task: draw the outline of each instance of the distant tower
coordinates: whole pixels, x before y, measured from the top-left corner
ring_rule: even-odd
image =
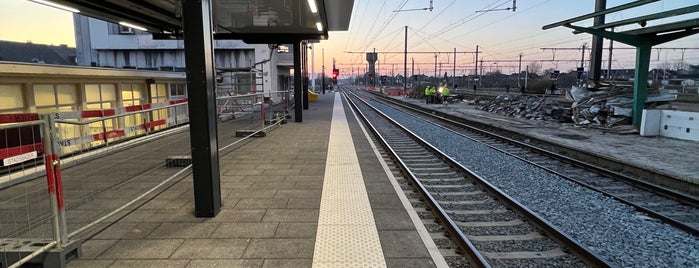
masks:
[[[370,85],[374,85],[375,83],[375,63],[378,59],[376,51],[372,53],[366,53],[366,62],[367,60],[369,66],[368,77],[368,81]]]

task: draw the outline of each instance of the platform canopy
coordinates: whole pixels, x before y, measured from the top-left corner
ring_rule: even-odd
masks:
[[[292,43],[299,40],[323,40],[328,38],[328,31],[344,31],[348,29],[354,2],[353,0],[211,0],[212,4],[215,39],[238,39],[250,43]],[[155,39],[177,39],[183,36],[181,0],[56,0],[33,0],[37,2],[45,2],[58,4],[73,9],[81,14],[110,22],[126,24],[141,27],[152,33]]]
[[[589,27],[572,25],[576,23],[600,16],[653,3],[661,0],[638,0],[621,5],[543,26],[541,29],[545,30],[561,26],[573,29],[575,34],[587,33],[636,47],[636,59],[634,79],[634,87],[632,121],[633,125],[640,129],[643,109],[647,98],[648,74],[651,50],[653,46],[699,33],[699,20],[695,16],[699,11],[699,4],[690,5],[680,8],[617,21]],[[614,31],[614,27],[627,26],[632,26],[637,25],[636,29],[621,31]],[[662,20],[681,18],[681,16],[689,16],[688,19],[666,23]],[[655,25],[646,27],[649,22],[661,21]]]

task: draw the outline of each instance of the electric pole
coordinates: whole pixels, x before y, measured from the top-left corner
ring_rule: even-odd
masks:
[[[475,65],[475,75],[478,79],[479,85],[480,87],[480,76],[478,70],[478,61],[479,47],[477,44],[476,48]]]
[[[435,79],[436,77],[438,82],[438,77],[437,62],[437,54],[435,54],[434,57],[435,61],[434,65],[435,69]]]
[[[521,87],[520,81],[521,79],[521,68],[522,58],[523,54],[521,52],[519,55],[519,65],[518,80],[517,79],[518,85],[517,83],[518,88]]]
[[[588,79],[589,79],[595,82],[599,82],[601,75],[601,67],[603,44],[603,38],[594,34],[592,38],[591,53],[591,61],[588,75]],[[594,11],[598,12],[602,11],[606,9],[606,0],[595,0],[595,6]],[[594,17],[593,25],[596,26],[601,25],[605,23],[605,15],[603,14]]]
[[[456,78],[455,74],[456,70],[456,48],[454,48],[454,59],[453,68],[452,85],[455,89],[456,87]]]
[[[404,51],[404,84],[403,95],[406,95],[407,85],[407,46],[408,30],[408,26],[405,26],[405,32]]]
[[[324,56],[324,48],[322,48],[322,77],[321,82],[322,94],[325,94],[325,82],[324,84],[325,79],[325,75]]]

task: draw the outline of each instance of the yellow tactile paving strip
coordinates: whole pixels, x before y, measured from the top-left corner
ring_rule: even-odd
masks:
[[[326,166],[315,247],[314,252],[313,267],[386,267],[377,229],[374,220],[351,134],[342,103],[340,94],[336,92],[334,103]]]

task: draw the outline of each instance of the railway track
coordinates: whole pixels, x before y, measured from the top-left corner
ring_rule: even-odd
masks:
[[[582,161],[557,153],[547,149],[500,135],[457,121],[434,114],[428,111],[401,106],[414,115],[459,133],[465,137],[487,145],[494,149],[541,168],[577,184],[615,199],[655,218],[691,234],[695,237],[699,235],[699,199],[694,196],[649,183],[642,179],[618,172],[613,171],[595,164]]]
[[[406,180],[417,189],[415,193],[408,196],[414,199],[422,199],[424,203],[413,202],[424,217],[431,213],[439,225],[428,224],[428,229],[437,233],[446,231],[459,251],[467,255],[470,267],[521,267],[525,265],[537,267],[585,267],[590,266],[605,267],[610,265],[524,206],[480,177],[454,161],[427,143],[380,114],[358,96],[346,94],[353,106],[369,124],[386,152],[391,155]],[[460,266],[465,265],[452,260],[451,265]],[[436,242],[447,247],[452,243]]]

